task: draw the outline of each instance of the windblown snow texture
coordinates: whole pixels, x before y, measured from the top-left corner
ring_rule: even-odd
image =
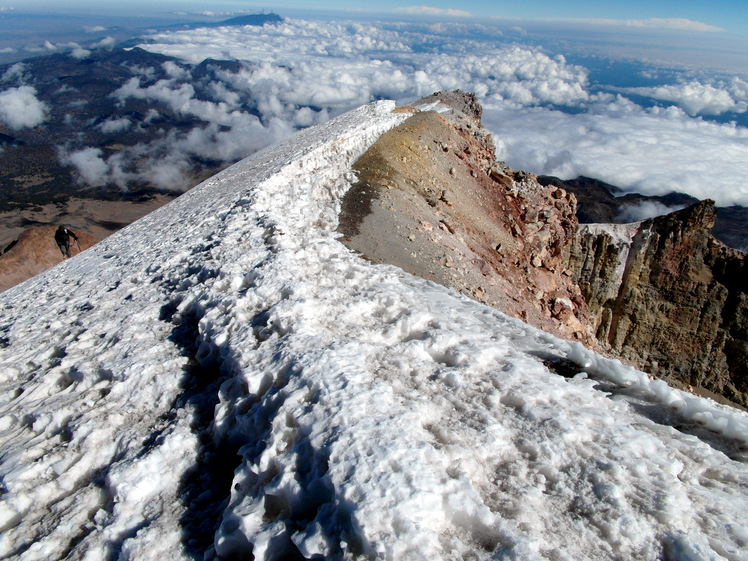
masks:
[[[86,252],[0,296],[0,557],[19,559],[184,559],[223,558],[288,559],[744,559],[748,553],[748,471],[745,466],[748,420],[744,414],[677,391],[636,372],[393,267],[369,265],[335,240],[340,198],[349,186],[351,164],[379,135],[407,117],[382,101],[346,114],[243,161]]]

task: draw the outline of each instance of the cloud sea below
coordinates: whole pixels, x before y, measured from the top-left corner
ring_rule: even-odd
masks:
[[[532,31],[487,22],[420,22],[286,19],[276,24],[171,28],[149,32],[129,42],[152,52],[177,57],[158,67],[131,65],[137,75],[120,86],[111,96],[122,107],[135,108],[96,126],[104,133],[152,131],[152,137],[112,153],[98,145],[88,145],[74,132],[56,149],[60,163],[75,168],[82,186],[116,185],[123,189],[141,182],[180,192],[189,184],[187,176],[196,159],[231,163],[310,126],[377,99],[393,99],[402,105],[439,90],[460,89],[478,94],[484,108],[483,123],[494,135],[498,156],[513,168],[570,179],[583,174],[644,195],[663,195],[673,191],[716,200],[718,206],[748,205],[748,87],[748,79],[737,70],[709,69],[696,47],[707,32],[673,38],[666,29],[644,50],[645,38],[627,35],[630,51],[648,59],[626,55],[626,45],[613,30],[608,40],[581,31],[575,41],[572,30],[560,26]],[[8,67],[0,79],[0,119],[13,129],[43,126],[50,110],[45,101],[37,98],[34,84],[44,77],[31,75],[31,66],[18,63]],[[116,40],[106,36],[85,44],[44,42],[46,53],[66,53],[83,64],[99,50],[112,48]],[[191,122],[185,129],[158,134],[156,106]],[[78,123],[71,105],[69,123]],[[150,111],[141,111],[142,103],[151,104]],[[211,65],[212,59],[232,62]]]
[[[375,99],[394,99],[402,104],[439,90],[459,89],[476,93],[484,107],[484,124],[495,136],[499,158],[514,168],[568,179],[583,175],[597,178],[631,191],[654,196],[680,190],[701,199],[714,198],[719,206],[748,205],[748,188],[742,179],[748,174],[748,133],[746,116],[748,83],[743,75],[636,62],[625,58],[609,58],[586,46],[587,56],[563,55],[562,47],[542,47],[522,38],[522,34],[486,24],[452,23],[344,22],[288,19],[278,25],[206,28],[154,33],[141,42],[140,47],[196,63],[208,58],[245,60],[243,70],[225,75],[225,82],[242,94],[262,100],[257,110],[272,134],[274,121],[298,124],[300,114],[310,124]]]
[[[407,117],[384,100],[348,112],[251,156],[78,256],[0,295],[0,557],[18,559],[197,559],[253,557],[257,559],[619,559],[740,560],[748,555],[748,414],[676,390],[637,371],[535,329],[446,289],[385,265],[372,265],[343,247],[335,232],[341,198],[353,179],[350,166],[378,136]],[[564,363],[571,377],[558,375],[552,364]]]

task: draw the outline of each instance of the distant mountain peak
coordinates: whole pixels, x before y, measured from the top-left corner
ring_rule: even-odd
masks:
[[[276,13],[267,13],[265,14],[250,14],[234,17],[210,25],[217,26],[246,26],[244,25],[261,26],[267,24],[281,23],[284,19]]]

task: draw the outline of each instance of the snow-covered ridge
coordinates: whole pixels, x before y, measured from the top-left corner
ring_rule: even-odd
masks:
[[[370,265],[345,249],[334,236],[340,198],[349,186],[351,164],[381,133],[405,119],[382,102],[365,106],[247,159],[76,258],[0,296],[0,533],[0,556],[24,559],[182,559],[221,556],[394,559],[565,559],[742,558],[748,545],[747,472],[741,460],[748,437],[748,419],[743,414],[676,391],[641,374],[392,267]]]

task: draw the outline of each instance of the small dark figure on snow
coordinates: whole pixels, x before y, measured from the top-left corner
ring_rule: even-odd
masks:
[[[77,235],[72,231],[63,226],[59,226],[54,235],[56,242],[64,258],[68,258],[71,256],[70,251],[70,239],[71,237],[78,241]]]

